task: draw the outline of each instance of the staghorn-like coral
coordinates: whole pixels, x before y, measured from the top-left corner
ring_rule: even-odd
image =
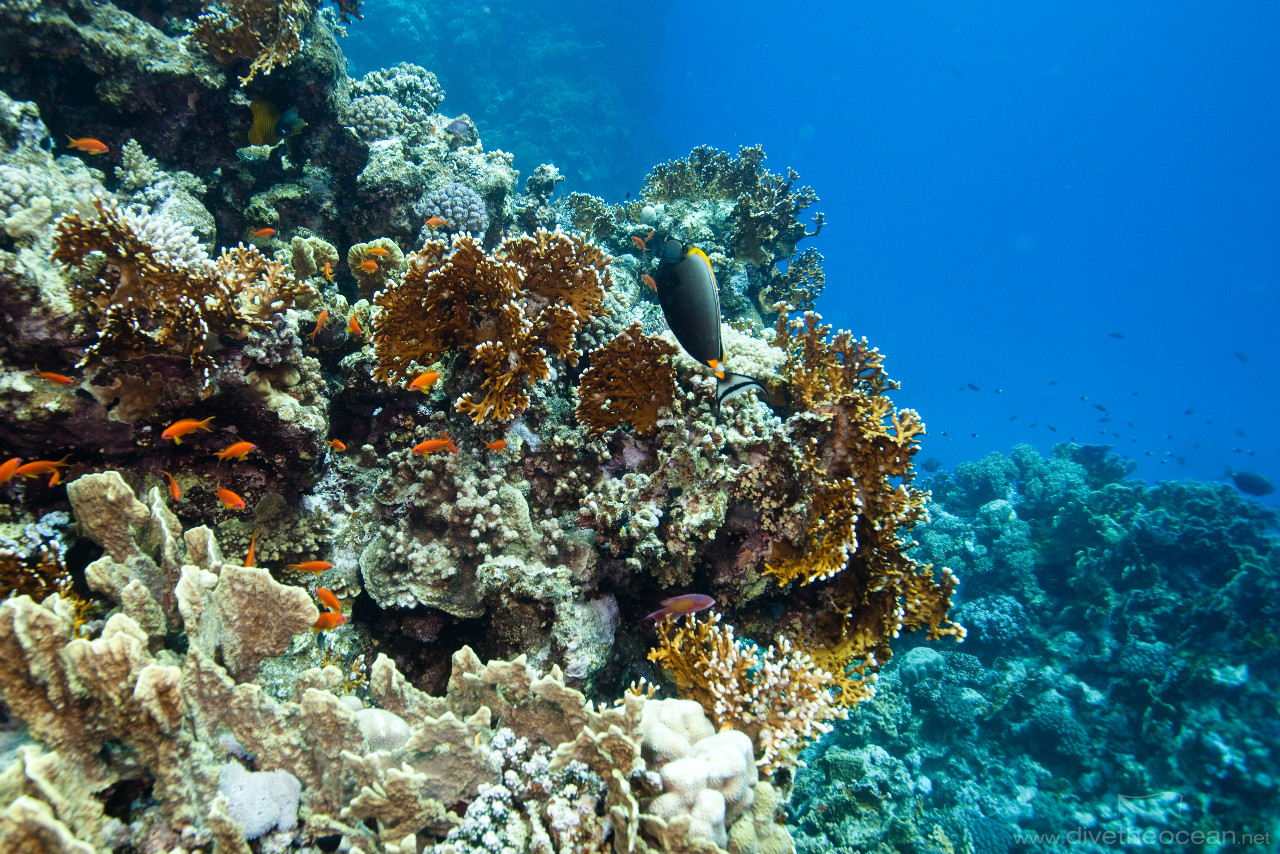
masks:
[[[610,285],[606,256],[595,245],[559,232],[540,232],[506,240],[491,256],[467,235],[455,237],[451,246],[432,242],[406,259],[407,270],[400,280],[379,293],[374,302],[384,309],[375,319],[373,336],[378,363],[374,377],[389,382],[402,382],[412,377],[415,364],[427,365],[457,349],[484,375],[479,387],[484,395],[477,402],[468,391],[455,400],[456,410],[469,414],[474,422],[509,419],[530,405],[526,385],[531,379],[546,379],[552,373],[548,358],[553,353],[571,365],[580,354],[574,347],[578,328],[601,312],[606,288]]]
[[[759,754],[756,763],[766,775],[793,764],[798,753],[806,745],[832,729],[829,721],[847,717],[849,707],[874,694],[874,674],[862,675],[868,665],[861,664],[852,678],[842,670],[834,673],[817,664],[805,651],[797,649],[780,634],[775,645],[762,650],[756,643],[736,637],[733,627],[721,624],[721,614],[711,610],[703,620],[693,613],[678,624],[669,618],[658,626],[659,644],[647,656],[671,673],[681,694],[697,701],[717,728],[729,728],[749,735]]]
[[[267,260],[256,248],[241,246],[224,251],[216,261],[210,259],[189,228],[170,219],[96,200],[97,216],[85,218],[75,211],[58,221],[53,258],[66,268],[83,272],[72,283],[72,297],[90,308],[98,319],[98,338],[85,354],[82,365],[107,352],[126,359],[156,352],[190,360],[208,383],[212,362],[205,352],[206,339],[211,333],[243,337],[252,328],[264,329],[267,316],[292,305],[294,297],[305,291],[281,263]]]
[[[660,413],[671,410],[676,390],[671,361],[676,348],[662,339],[644,335],[641,325],[637,323],[590,355],[590,366],[582,375],[578,387],[577,420],[587,426],[588,435],[599,436],[627,422],[639,434],[652,436],[657,430]]]

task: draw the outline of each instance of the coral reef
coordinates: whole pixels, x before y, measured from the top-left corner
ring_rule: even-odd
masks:
[[[660,416],[672,408],[676,390],[671,360],[677,349],[664,340],[645,336],[638,323],[590,355],[590,366],[582,375],[578,388],[577,420],[587,426],[588,435],[599,436],[627,422],[638,434],[651,436],[657,431]]]
[[[455,407],[478,423],[487,419],[507,420],[530,405],[525,386],[532,379],[546,379],[552,371],[546,357],[552,352],[570,364],[576,361],[575,337],[578,327],[600,313],[609,279],[606,257],[594,246],[563,233],[542,232],[505,241],[493,255],[484,254],[469,236],[455,237],[448,255],[445,244],[432,243],[407,258],[408,270],[400,280],[380,293],[375,301],[383,310],[374,323],[374,343],[379,364],[374,377],[390,382],[408,380],[416,364],[427,366],[452,350],[461,350],[484,377],[480,384],[484,396],[476,402],[469,391],[457,398]]]

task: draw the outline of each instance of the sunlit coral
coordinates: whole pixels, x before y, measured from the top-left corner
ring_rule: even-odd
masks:
[[[628,422],[638,434],[651,435],[657,432],[659,413],[672,406],[676,390],[672,365],[675,348],[662,339],[644,335],[641,325],[637,323],[591,354],[591,365],[584,373],[579,383],[576,415],[590,435],[597,436]]]
[[[406,258],[407,273],[376,296],[375,303],[383,309],[374,322],[375,353],[379,362],[374,377],[389,382],[403,382],[411,377],[416,366],[429,364],[454,351],[462,353],[484,375],[476,397],[467,391],[454,402],[458,411],[469,414],[474,422],[508,419],[528,407],[527,382],[551,376],[549,357],[553,354],[571,365],[576,361],[575,339],[581,324],[602,313],[605,289],[609,284],[607,258],[600,249],[578,237],[541,230],[504,241],[492,254],[486,254],[468,234],[455,237],[451,245],[434,242]]]
[[[817,666],[809,654],[796,648],[783,636],[776,637],[776,645],[763,649],[751,641],[737,638],[732,626],[722,625],[720,615],[712,610],[703,621],[692,614],[679,624],[668,619],[658,627],[660,642],[647,656],[671,672],[681,695],[698,701],[717,728],[729,727],[748,734],[757,747],[757,764],[767,773],[793,761],[800,748],[831,730],[830,720],[847,718],[847,707],[873,694],[869,679],[860,694],[843,693],[839,704],[832,689],[837,680],[833,673]]]

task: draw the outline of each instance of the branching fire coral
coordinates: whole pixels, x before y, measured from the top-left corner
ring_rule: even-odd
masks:
[[[672,364],[675,348],[662,339],[644,335],[640,323],[636,323],[591,355],[591,366],[582,376],[578,390],[577,417],[590,435],[598,436],[627,422],[641,435],[652,435],[657,431],[659,412],[671,408],[676,390]]]
[[[224,64],[240,59],[252,59],[249,71],[238,80],[241,86],[247,85],[259,72],[267,76],[274,68],[286,66],[302,46],[301,32],[314,13],[314,7],[305,0],[225,0],[219,4],[209,3],[196,22],[193,37],[206,46],[213,57]]]
[[[837,676],[815,665],[811,657],[780,635],[775,645],[763,650],[755,643],[736,638],[733,626],[721,625],[721,616],[712,610],[703,622],[691,615],[678,625],[669,619],[659,626],[660,645],[648,653],[649,659],[659,663],[671,672],[681,696],[696,700],[719,730],[729,726],[750,736],[758,749],[757,765],[768,774],[781,765],[793,763],[800,748],[831,730],[830,720],[846,718],[849,707],[874,693],[868,678],[860,695],[844,694],[844,706],[837,703],[832,692]]]
[[[240,246],[224,251],[216,261],[209,258],[188,227],[164,217],[96,200],[97,216],[85,219],[76,211],[58,222],[52,258],[67,267],[87,272],[70,283],[73,298],[91,307],[99,321],[98,339],[88,350],[82,364],[107,354],[129,359],[149,354],[165,354],[189,359],[207,378],[213,363],[204,352],[206,336],[213,334],[243,335],[248,328],[266,328],[263,319],[292,305],[294,297],[305,290],[279,262],[267,260],[256,248]]]
[[[774,343],[788,354],[782,371],[793,405],[802,412],[792,419],[793,443],[800,449],[799,492],[806,500],[807,524],[791,542],[777,541],[765,570],[782,584],[827,582],[819,592],[824,611],[805,628],[801,642],[830,652],[837,663],[873,658],[883,664],[891,654],[890,641],[904,629],[926,628],[932,639],[950,635],[963,640],[964,628],[946,620],[957,578],[946,568],[937,582],[930,566],[919,564],[906,553],[914,545],[905,533],[926,519],[928,495],[913,486],[912,460],[925,429],[917,414],[909,409],[895,411],[887,392],[898,387],[884,372],[881,353],[843,331],[829,339],[830,329],[815,312],[793,321],[781,304]]]
[[[490,256],[468,235],[455,236],[451,246],[434,241],[406,258],[407,272],[374,299],[383,310],[374,323],[375,354],[378,360],[375,377],[388,383],[408,380],[416,364],[427,365],[456,350],[464,354],[484,374],[479,401],[469,391],[456,399],[456,410],[469,414],[475,423],[511,418],[528,407],[527,382],[550,377],[549,357],[552,353],[572,365],[581,354],[575,348],[576,335],[582,324],[602,313],[605,289],[610,286],[607,257],[598,247],[564,233],[543,231],[507,239]]]

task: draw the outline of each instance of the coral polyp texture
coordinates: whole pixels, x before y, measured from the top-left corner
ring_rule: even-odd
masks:
[[[578,387],[577,420],[587,426],[588,435],[598,436],[627,423],[640,435],[652,436],[658,429],[660,416],[672,408],[676,391],[672,360],[676,351],[673,346],[660,338],[645,336],[639,323],[635,324],[590,355],[591,365],[584,373]]]
[[[607,257],[594,245],[563,233],[543,231],[506,240],[491,254],[486,254],[470,236],[457,236],[450,245],[433,242],[406,258],[406,274],[377,295],[374,303],[383,309],[374,325],[375,354],[378,360],[375,378],[397,383],[411,378],[415,365],[426,366],[455,350],[460,352],[460,368],[473,367],[480,375],[479,390],[466,392],[456,399],[455,408],[477,422],[508,419],[529,406],[527,383],[550,376],[550,354],[572,365],[580,354],[575,345],[578,328],[602,312],[608,280]]]

